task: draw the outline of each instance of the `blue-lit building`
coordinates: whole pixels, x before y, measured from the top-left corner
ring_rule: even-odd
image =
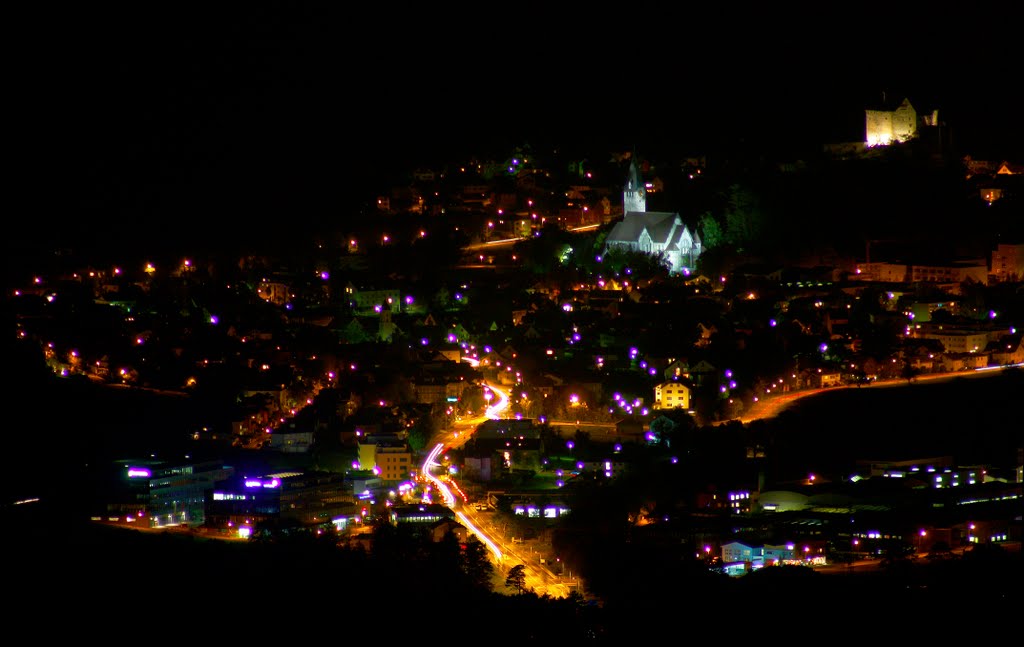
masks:
[[[115,460],[114,478],[106,497],[106,521],[135,523],[154,528],[185,525],[195,527],[205,524],[205,502],[207,494],[219,483],[233,477],[234,468],[216,460],[197,462],[170,462],[150,459],[136,460]]]
[[[353,493],[352,484],[340,473],[321,471],[295,471],[268,474],[257,477],[238,475],[213,490],[207,502],[206,527],[216,529],[234,529],[244,536],[257,524],[264,521],[294,521],[304,526],[324,526],[331,524],[342,528],[359,515],[360,508]]]

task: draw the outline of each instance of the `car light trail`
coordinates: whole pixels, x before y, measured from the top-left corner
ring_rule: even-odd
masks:
[[[486,416],[491,419],[500,419],[500,413],[507,408],[509,403],[508,396],[508,392],[497,389],[492,385],[488,384],[487,388],[498,396],[498,401],[486,408]]]
[[[445,505],[451,508],[455,503],[455,498],[447,486],[439,479],[432,474],[431,468],[440,466],[436,459],[439,454],[443,451],[444,445],[439,442],[428,455],[425,460],[422,467],[421,473],[441,492]]]
[[[438,443],[428,455],[423,464],[421,473],[441,492],[445,505],[450,508],[455,508],[455,498],[446,484],[432,474],[432,468],[441,466],[436,460],[438,455],[443,451],[445,445]],[[456,515],[462,524],[477,537],[492,551],[499,563],[504,556],[498,546],[485,535],[465,514],[460,511],[456,511]]]
[[[492,541],[478,528],[471,521],[463,512],[460,511],[455,513],[463,525],[464,525],[486,545],[492,552],[499,562],[503,559],[503,555],[497,545]]]

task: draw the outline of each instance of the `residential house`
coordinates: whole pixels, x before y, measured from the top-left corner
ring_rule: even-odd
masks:
[[[274,429],[269,436],[270,440],[266,446],[269,450],[284,453],[305,453],[309,452],[313,445],[314,439],[314,433],[312,429],[295,429],[294,422],[291,426],[282,428]]]
[[[387,289],[375,289],[369,290],[357,289],[349,293],[350,302],[357,313],[379,313],[387,305],[397,311],[401,308],[401,297],[399,288],[389,288]]]
[[[996,175],[1019,175],[1024,174],[1024,164],[1013,163],[1005,160],[999,167],[996,172]]]
[[[458,344],[464,342],[472,343],[474,340],[474,336],[465,327],[461,322],[453,322],[449,324],[445,337],[445,340],[451,344]]]
[[[943,346],[940,341],[931,339],[908,338],[904,342],[903,352],[905,361],[916,371],[926,373],[937,371],[942,365]]]
[[[839,386],[843,383],[841,370],[826,370],[820,368],[809,374],[809,384],[814,388],[826,388]]]
[[[534,398],[543,398],[552,397],[556,394],[556,389],[564,385],[563,379],[551,373],[545,373],[533,379],[531,389],[534,393]]]
[[[441,542],[450,532],[460,544],[464,544],[468,540],[469,534],[467,528],[453,519],[440,519],[428,525],[429,536],[433,542]]]
[[[456,401],[462,398],[469,383],[464,380],[452,380],[431,376],[423,376],[412,379],[415,401],[424,404],[439,404]]]
[[[514,345],[510,344],[505,344],[498,353],[507,360],[506,361],[510,362],[514,360],[518,357],[518,351]]]
[[[373,336],[361,320],[357,317],[350,317],[338,322],[338,325],[333,328],[340,344],[360,344],[371,340]]]
[[[694,346],[701,347],[706,347],[711,344],[712,336],[719,331],[714,324],[707,325],[702,322],[698,322],[698,336]]]
[[[257,295],[261,298],[268,302],[278,306],[283,306],[291,301],[292,297],[289,285],[283,281],[264,279],[257,285]]]
[[[718,370],[715,366],[705,359],[701,359],[687,366],[685,370],[680,374],[680,378],[689,380],[693,386],[698,387],[716,379]]]
[[[624,442],[640,443],[645,442],[645,435],[648,430],[647,424],[643,418],[635,416],[629,416],[615,421],[615,437]]]
[[[1001,282],[1019,282],[1024,280],[1024,243],[1016,244],[1008,244],[1000,243],[995,250],[991,252],[991,275],[994,281]]]
[[[546,337],[534,323],[528,323],[521,335],[522,339],[528,341],[538,341]]]
[[[674,359],[666,366],[663,372],[664,379],[669,380],[675,380],[687,377],[690,371],[688,359],[684,357]]]
[[[472,438],[463,446],[464,462],[464,469],[468,477],[481,481],[489,481],[502,471],[525,470],[535,470],[540,468],[540,457],[543,452],[543,444],[539,430],[532,419],[498,419],[486,421],[478,426]]]
[[[687,410],[691,409],[691,397],[692,389],[687,383],[676,381],[670,381],[661,383],[655,386],[653,409],[666,409],[681,408]]]
[[[990,360],[990,365],[1004,366],[1013,365],[1018,365],[1024,363],[1024,336],[1020,332],[1003,336],[998,340],[990,343],[986,350]]]

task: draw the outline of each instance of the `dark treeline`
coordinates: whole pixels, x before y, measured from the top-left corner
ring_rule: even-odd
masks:
[[[5,583],[13,596],[7,610],[21,622],[39,624],[45,636],[60,637],[83,631],[155,631],[164,623],[200,627],[207,640],[259,635],[264,638],[384,638],[396,640],[460,632],[507,641],[557,641],[620,644],[629,639],[650,639],[688,632],[724,631],[735,638],[784,636],[794,621],[805,631],[837,631],[835,624],[852,615],[920,635],[970,626],[972,614],[985,610],[985,628],[994,632],[1009,628],[1020,595],[1014,573],[1020,573],[1020,557],[995,546],[982,546],[961,558],[912,567],[903,561],[872,575],[823,575],[804,567],[770,567],[739,579],[716,574],[680,555],[670,562],[638,538],[623,546],[600,545],[616,572],[599,585],[608,597],[600,606],[575,597],[555,599],[528,592],[488,591],[466,584],[461,572],[438,551],[386,550],[384,556],[359,548],[341,548],[311,536],[275,541],[226,542],[167,532],[145,533],[62,521],[54,511],[36,507],[23,513],[16,533],[10,527]],[[736,625],[737,609],[763,609]],[[904,621],[919,614],[937,614],[912,625]]]

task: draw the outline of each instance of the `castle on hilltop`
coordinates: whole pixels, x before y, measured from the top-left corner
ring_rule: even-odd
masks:
[[[865,145],[869,147],[890,145],[895,142],[906,142],[918,136],[917,114],[909,99],[905,98],[894,108],[883,106],[878,109],[866,109]]]
[[[937,109],[922,114],[917,111],[909,99],[905,97],[897,102],[890,100],[883,94],[881,102],[864,109],[864,131],[862,139],[824,145],[825,152],[837,157],[863,157],[897,144],[917,143],[932,156],[941,157],[942,153],[950,147],[949,130],[939,119]]]

